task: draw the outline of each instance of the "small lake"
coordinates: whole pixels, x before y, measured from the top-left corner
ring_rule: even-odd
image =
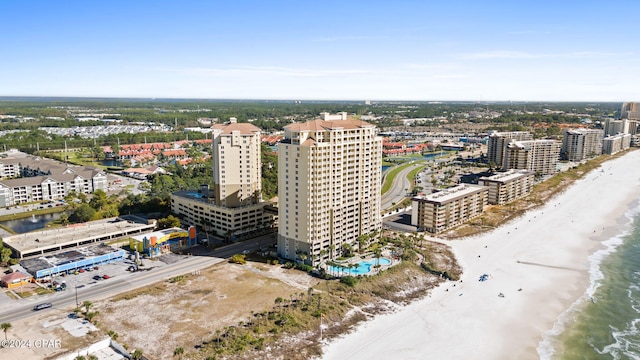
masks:
[[[59,219],[64,212],[55,213],[38,215],[31,217],[14,220],[0,221],[0,224],[10,229],[19,234],[41,229],[45,228],[49,223]]]
[[[109,167],[124,167],[124,163],[120,161],[113,159],[104,159],[106,160],[101,160],[100,163],[101,165]]]

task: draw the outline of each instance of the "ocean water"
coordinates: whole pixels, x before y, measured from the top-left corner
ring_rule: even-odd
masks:
[[[628,214],[629,222],[624,228],[624,232],[603,242],[606,248],[595,252],[589,259],[591,264],[590,276],[591,284],[585,294],[567,311],[562,315],[552,330],[545,334],[544,339],[538,348],[538,353],[542,359],[564,360],[585,359],[640,359],[640,214],[637,209]]]

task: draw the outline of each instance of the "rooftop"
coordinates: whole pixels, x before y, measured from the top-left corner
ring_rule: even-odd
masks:
[[[81,224],[76,224],[58,228],[32,232],[4,237],[3,240],[4,244],[23,254],[30,251],[57,247],[75,244],[84,240],[107,236],[112,233],[115,236],[122,234],[139,232],[143,229],[153,225],[142,222],[138,222],[131,220],[126,220],[121,217],[119,218],[112,218],[89,222]]]
[[[526,176],[533,175],[533,172],[525,170],[516,170],[512,169],[505,172],[501,172],[491,176],[483,177],[479,178],[479,180],[484,180],[501,182],[505,183],[516,179],[522,177]]]
[[[84,247],[52,255],[49,255],[36,258],[23,260],[19,263],[30,273],[35,275],[38,271],[78,261],[97,256],[104,255],[115,252],[119,250],[107,245],[93,245],[95,246]]]
[[[484,190],[488,190],[489,188],[485,186],[476,185],[468,184],[462,184],[434,193],[426,195],[413,197],[413,199],[418,201],[438,203],[442,203],[446,202],[478,192]]]

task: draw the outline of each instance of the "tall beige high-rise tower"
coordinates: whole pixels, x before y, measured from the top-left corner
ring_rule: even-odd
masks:
[[[322,113],[320,119],[302,123],[291,124],[285,127],[285,138],[278,146],[278,186],[279,208],[278,252],[281,257],[293,260],[302,260],[313,265],[337,257],[348,247],[358,249],[358,236],[376,233],[381,230],[380,202],[381,182],[382,139],[378,136],[374,125],[349,117],[344,113],[333,115]]]
[[[621,113],[621,119],[623,119],[640,120],[640,102],[626,102],[622,104]]]
[[[249,123],[238,123],[232,117],[230,122],[226,124],[217,124],[212,127],[213,157],[213,176],[214,188],[211,197],[216,205],[231,208],[256,204],[262,200],[261,193],[261,129]]]

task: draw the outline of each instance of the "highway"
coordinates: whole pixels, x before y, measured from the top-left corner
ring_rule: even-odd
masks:
[[[4,307],[0,315],[0,323],[13,322],[45,312],[50,310],[33,311],[33,306],[40,303],[51,302],[54,309],[67,309],[71,312],[76,307],[76,289],[79,304],[86,300],[94,301],[103,299],[180,275],[190,273],[224,261],[233,255],[246,250],[250,251],[269,247],[275,243],[274,234],[269,234],[261,237],[229,245],[212,251],[207,249],[200,248],[199,255],[189,256],[185,255],[177,262],[159,267],[153,267],[146,261],[147,267],[143,270],[101,281],[98,286],[91,286],[69,287],[67,291],[41,296],[36,301],[14,300],[21,303],[8,309]],[[146,270],[148,266],[152,270]]]

